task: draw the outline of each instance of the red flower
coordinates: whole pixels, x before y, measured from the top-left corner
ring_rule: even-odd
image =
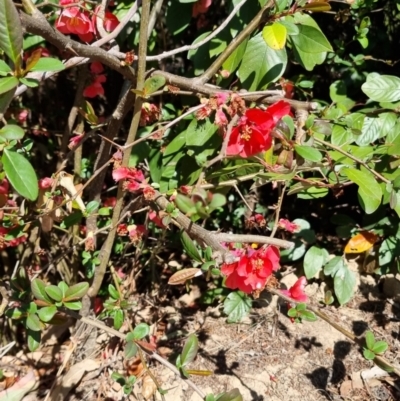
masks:
[[[92,83],[84,89],[83,96],[89,98],[93,98],[97,96],[104,95],[104,89],[102,85],[106,80],[106,76],[104,75],[95,75],[93,79]]]
[[[287,290],[281,290],[282,293],[287,296],[297,301],[304,302],[306,302],[308,298],[306,294],[304,292],[305,287],[307,283],[306,277],[303,276],[298,279],[294,285]]]
[[[129,237],[132,243],[135,244],[139,243],[142,239],[143,235],[146,233],[146,229],[144,225],[138,225],[132,224],[134,225],[130,225],[127,227],[128,231]]]
[[[81,135],[77,135],[71,138],[68,145],[68,148],[72,150],[76,148],[80,143],[83,140],[84,136],[82,133]]]
[[[160,110],[155,104],[147,103],[149,102],[144,102],[142,106],[141,112],[140,123],[141,126],[145,126],[154,122],[158,120],[160,116]]]
[[[111,32],[119,25],[119,21],[117,17],[109,11],[105,11],[104,15],[103,26],[104,27],[106,31]],[[97,22],[96,22],[98,11],[100,7],[101,6],[97,6],[95,9],[94,14],[92,20],[94,28],[95,27],[96,27]]]
[[[9,183],[7,179],[5,178],[0,181],[0,194],[7,195],[8,195],[9,191]]]
[[[99,62],[94,62],[90,64],[90,69],[91,73],[96,74],[101,74],[104,70],[104,69],[103,65]]]
[[[195,3],[194,3],[192,11],[192,15],[194,18],[201,14],[206,13],[212,2],[212,0],[199,0]]]
[[[225,285],[229,288],[234,289],[238,289],[246,293],[263,290],[266,284],[268,279],[272,274],[272,272],[279,268],[279,250],[273,246],[268,246],[255,251],[253,249],[249,248],[246,253],[242,255],[239,261],[231,264],[224,264],[221,269],[222,273],[228,276]]]
[[[115,197],[108,197],[103,200],[103,206],[105,207],[109,207],[114,208],[116,204],[117,200],[117,198]]]
[[[272,137],[271,133],[279,119],[290,113],[290,105],[282,100],[269,107],[266,111],[258,109],[248,109],[241,118],[237,126],[232,129],[227,149],[227,155],[238,155],[245,158],[249,157],[261,152],[269,149],[272,145]]]
[[[151,221],[157,226],[161,228],[165,228],[167,227],[163,224],[162,219],[158,214],[156,211],[152,210],[151,209],[148,213],[148,217],[150,221]]]
[[[300,227],[300,226],[286,219],[280,219],[278,223],[279,228],[281,228],[291,233],[293,233],[299,231]]]
[[[53,179],[49,177],[46,177],[39,180],[39,184],[38,184],[40,189],[42,189],[42,190],[51,188],[53,184]]]
[[[56,22],[56,27],[61,33],[66,34],[74,34],[78,35],[81,40],[85,42],[89,42],[93,39],[94,35],[94,27],[92,22],[89,17],[86,13],[81,11],[80,7],[70,7],[63,10],[60,15]]]
[[[120,167],[113,170],[112,174],[115,181],[126,180],[124,184],[124,189],[130,192],[135,192],[139,190],[143,190],[145,195],[146,199],[150,199],[154,194],[154,190],[150,189],[151,188],[146,181],[142,171],[134,168]]]

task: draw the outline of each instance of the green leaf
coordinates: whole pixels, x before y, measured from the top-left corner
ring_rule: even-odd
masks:
[[[86,213],[89,214],[93,214],[98,209],[100,204],[99,203],[98,201],[90,201],[86,206]]]
[[[51,303],[52,303],[51,299],[50,299],[45,290],[46,286],[44,282],[42,280],[38,279],[34,279],[31,283],[31,290],[33,294],[36,299]]]
[[[61,227],[62,228],[67,229],[77,224],[82,220],[83,216],[82,212],[80,210],[75,212],[74,212],[64,218],[60,225]]]
[[[57,286],[53,285],[50,285],[45,287],[45,290],[49,297],[58,302],[61,302],[63,297],[63,294],[61,289]]]
[[[124,321],[124,311],[121,309],[117,309],[114,313],[113,318],[114,316],[114,327],[117,331],[118,330],[121,328]]]
[[[40,321],[38,315],[34,314],[28,314],[28,315],[26,319],[26,327],[33,331],[40,331],[42,327],[40,323]]]
[[[367,80],[361,87],[362,91],[372,100],[379,102],[395,102],[400,100],[400,78],[398,77],[387,75],[381,75],[376,73],[372,73],[367,76]]]
[[[231,323],[238,322],[246,316],[252,306],[252,302],[250,298],[243,292],[237,291],[238,292],[233,292],[228,295],[224,302],[224,312],[228,317],[228,322]]]
[[[150,334],[150,326],[145,323],[141,323],[137,325],[136,326],[133,331],[133,336],[135,340],[140,340]]]
[[[372,351],[376,354],[383,354],[388,348],[388,344],[384,341],[377,341],[373,346]]]
[[[120,299],[120,295],[116,288],[111,284],[109,284],[108,289],[108,291],[111,297],[116,300]]]
[[[362,128],[361,135],[356,136],[356,143],[360,146],[366,146],[376,141],[380,136],[382,129],[383,121],[378,117],[370,117],[366,116]]]
[[[217,398],[217,401],[243,401],[243,398],[241,394],[240,393],[239,389],[235,388],[227,392],[223,393],[220,397]]]
[[[274,23],[266,25],[263,29],[262,36],[266,43],[269,47],[275,50],[279,50],[284,48],[286,43],[287,35],[287,30],[285,26],[278,22],[274,22]]]
[[[311,311],[306,310],[299,313],[299,317],[301,317],[301,319],[311,322],[317,321],[318,320],[316,315]]]
[[[190,334],[192,335],[189,335],[186,341],[181,354],[181,363],[182,367],[188,364],[194,360],[197,354],[199,346],[198,341],[198,340],[195,334]]]
[[[21,84],[23,84],[27,86],[28,87],[33,88],[38,86],[39,85],[39,81],[37,79],[31,78],[20,78],[19,80]]]
[[[27,332],[27,339],[28,347],[31,352],[35,351],[39,347],[41,339],[41,332],[39,331],[35,331],[28,329]]]
[[[213,209],[215,209],[224,206],[226,203],[226,197],[222,194],[218,193],[214,193],[211,202],[209,203],[209,207]]]
[[[210,140],[212,136],[216,134],[218,127],[214,124],[208,119],[203,120],[199,120],[193,119],[186,130],[186,146],[202,146],[206,144]]]
[[[158,76],[156,75],[152,77],[147,79],[144,84],[144,88],[145,96],[149,95],[155,92],[166,85],[166,79],[162,76]]]
[[[31,70],[32,72],[36,71],[51,72],[49,71],[55,72],[64,70],[65,68],[64,64],[59,60],[54,58],[47,57],[43,57],[38,60],[38,61]]]
[[[12,70],[9,66],[4,60],[0,60],[0,71],[2,74],[0,75],[6,75],[12,72]]]
[[[368,349],[372,349],[375,343],[375,337],[372,331],[367,331],[365,335],[366,345]]]
[[[126,343],[125,350],[124,355],[125,353],[125,358],[128,360],[136,356],[138,349],[137,345],[134,342],[130,341]]]
[[[183,246],[189,257],[201,263],[202,259],[200,254],[195,244],[188,234],[184,231],[182,231],[180,236]]]
[[[171,1],[168,5],[166,11],[166,25],[168,30],[172,35],[176,35],[184,30],[189,26],[192,16],[192,11],[193,5],[190,3],[181,3],[178,1]]]
[[[77,300],[83,297],[87,292],[89,288],[89,284],[86,282],[82,282],[71,286],[67,289],[64,296],[63,301],[66,302],[74,300]]]
[[[9,125],[5,125],[1,130],[0,128],[0,137],[6,140],[19,140],[23,138],[25,134],[24,130],[20,127],[18,125],[8,124]]]
[[[55,305],[51,305],[51,306],[41,308],[38,312],[38,315],[41,321],[46,322],[48,322],[53,318],[57,311],[57,307]]]
[[[14,88],[18,86],[18,82],[19,82],[17,78],[13,76],[9,76],[9,77],[0,78],[0,95],[9,91]]]
[[[300,145],[295,145],[295,150],[297,154],[298,154],[305,159],[313,162],[317,162],[321,161],[323,156],[321,152],[314,148],[310,146]]]
[[[324,270],[324,274],[330,276],[334,277],[336,273],[344,267],[344,262],[342,257],[338,256],[337,256],[333,258],[325,265]]]
[[[69,287],[68,286],[64,281],[60,281],[57,286],[59,286],[57,287],[61,290],[62,296],[63,300],[64,298],[66,293]]]
[[[3,151],[2,161],[4,170],[8,179],[17,192],[22,196],[33,201],[37,199],[38,195],[38,182],[36,174],[30,162],[22,155],[6,148]]]
[[[243,59],[237,74],[244,88],[250,90],[248,91],[260,90],[264,88],[270,83],[279,79],[285,71],[287,63],[287,54],[285,49],[279,50],[273,50],[266,44],[260,33],[249,40]]]
[[[337,298],[341,306],[350,300],[354,293],[356,284],[356,279],[354,271],[349,270],[347,266],[344,266],[344,268],[340,269],[336,274],[334,278],[334,290]]]
[[[371,351],[367,349],[364,348],[363,353],[364,358],[368,360],[373,360],[375,358],[375,354]]]
[[[305,274],[307,279],[313,278],[322,268],[328,259],[329,255],[328,251],[315,246],[312,246],[307,252],[304,257],[303,265]]]
[[[361,205],[367,214],[371,214],[378,208],[381,203],[382,195],[382,191],[380,186],[373,175],[368,172],[350,168],[342,168],[340,171],[348,177],[348,179],[358,185],[359,187],[358,193],[362,201]]]
[[[12,0],[0,0],[0,47],[13,62],[17,69],[20,69],[21,56],[23,41],[23,31],[17,10]]]
[[[241,62],[243,58],[244,53],[245,53],[248,41],[248,38],[245,40],[234,50],[223,64],[222,67],[223,70],[226,70],[232,73],[235,71]]]
[[[351,131],[341,125],[336,124],[333,126],[331,140],[332,144],[340,147],[346,144],[350,144],[354,141],[354,137]]]
[[[291,37],[292,40],[295,44],[297,49],[298,49],[305,53],[321,53],[334,51],[322,31],[318,27],[306,25],[299,25],[299,34]]]
[[[63,305],[67,308],[73,310],[80,310],[82,307],[82,302],[80,301],[73,301],[71,302],[64,302]]]

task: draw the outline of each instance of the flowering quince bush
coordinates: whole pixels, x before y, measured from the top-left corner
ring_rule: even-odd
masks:
[[[104,330],[124,340],[125,359],[152,357],[172,368],[158,352],[162,335],[149,330],[154,321],[138,322],[133,310],[147,293],[155,294],[160,286],[166,290],[152,304],[161,304],[203,280],[201,302],[205,305],[221,303],[228,322],[239,323],[264,291],[284,299],[283,309],[292,323],[326,318],[307,296],[307,284],[324,282],[327,294],[321,303],[338,307],[349,302],[357,289],[357,276],[351,264],[357,263],[362,274],[398,273],[400,253],[400,102],[400,81],[394,52],[400,12],[396,1],[381,8],[375,0],[338,2],[296,0],[260,1],[173,0],[163,3],[120,1],[99,4],[62,0],[57,3],[25,0],[17,8],[12,0],[0,0],[0,249],[3,253],[0,316],[4,314],[21,327],[31,352],[40,346],[41,335],[46,326],[77,317],[91,325],[90,311]],[[190,366],[200,345],[195,334],[188,336],[173,368],[207,401],[238,401],[243,399],[238,389],[207,395],[192,383]],[[381,356],[384,347],[369,335],[365,350],[369,360],[394,368]],[[113,377],[128,395],[141,372],[124,376],[114,371]],[[288,268],[294,268],[296,277],[289,289],[280,282]],[[163,383],[155,383],[154,388],[164,395]],[[377,9],[385,18],[377,20]]]

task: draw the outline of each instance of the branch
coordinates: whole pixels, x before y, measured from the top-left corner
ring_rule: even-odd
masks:
[[[116,233],[117,223],[119,220],[123,205],[124,196],[123,185],[123,180],[118,184],[117,200],[113,212],[112,223],[113,229],[111,229],[103,246],[101,252],[101,262],[96,270],[93,282],[88,292],[89,297],[94,297],[98,292],[101,286],[106,270],[111,254]],[[137,82],[136,89],[139,91],[143,90],[146,76],[146,57],[148,40],[147,39],[147,29],[149,21],[150,7],[150,0],[143,0],[140,25],[138,70],[137,75]],[[126,144],[134,142],[139,125],[143,100],[139,95],[135,97],[134,112]],[[123,153],[122,167],[128,167],[130,156],[132,147]]]
[[[62,51],[69,50],[81,57],[88,57],[92,61],[98,61],[123,75],[127,79],[133,81],[134,77],[133,70],[127,66],[122,66],[118,58],[112,55],[105,50],[97,47],[82,44],[71,39],[65,36],[52,27],[41,12],[36,9],[30,16],[20,11],[20,17],[22,25],[28,33],[39,35]]]
[[[220,33],[228,24],[240,9],[246,2],[248,0],[243,0],[238,4],[237,4],[229,15],[220,26],[201,41],[191,45],[186,45],[176,49],[167,52],[163,52],[162,54],[154,56],[148,56],[146,61],[160,61],[165,58],[173,56],[173,55],[192,50],[195,50],[207,43]]]

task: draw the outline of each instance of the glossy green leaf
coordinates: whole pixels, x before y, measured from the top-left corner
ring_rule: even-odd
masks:
[[[19,140],[23,138],[25,134],[24,130],[19,126],[13,124],[9,124],[4,126],[4,127],[0,129],[0,136],[2,139],[9,140]]]
[[[7,177],[14,189],[22,196],[32,201],[37,199],[38,195],[38,182],[36,174],[30,162],[21,154],[8,149],[4,149],[2,159],[3,167]]]
[[[388,348],[388,344],[384,341],[377,341],[373,346],[373,347],[371,350],[376,354],[383,354]]]
[[[197,261],[198,262],[202,262],[202,259],[200,254],[195,244],[188,234],[184,231],[182,231],[180,235],[181,241],[184,248],[189,257]]]
[[[363,355],[365,359],[369,360],[373,360],[375,358],[375,354],[371,351],[367,349],[364,349],[363,351]]]
[[[12,0],[0,0],[0,47],[11,60],[18,69],[20,67],[22,47],[23,43],[23,31],[17,10]]]
[[[292,36],[292,39],[298,49],[305,53],[320,53],[329,52],[333,51],[332,47],[327,39],[320,29],[314,26],[304,25],[299,25],[299,31],[298,35]]]
[[[52,299],[58,302],[61,302],[63,297],[63,294],[61,289],[57,286],[53,285],[50,285],[45,287],[45,290],[48,296]]]
[[[9,77],[0,78],[0,95],[5,93],[18,86],[18,82],[19,82],[17,78],[13,76],[7,76]]]
[[[71,301],[69,302],[64,302],[63,305],[68,309],[74,310],[78,310],[82,309],[82,302],[80,301]]]
[[[400,100],[400,78],[395,76],[385,75],[381,75],[376,73],[372,73],[367,76],[367,80],[361,87],[362,91],[372,100],[379,102],[395,102]]]
[[[32,352],[38,349],[41,339],[41,331],[36,331],[28,329],[27,332],[27,342],[29,350]]]
[[[268,46],[275,50],[279,50],[284,48],[286,43],[287,35],[287,30],[285,26],[278,22],[274,22],[265,26],[262,31],[262,36]]]
[[[156,75],[152,77],[147,79],[144,84],[144,88],[145,96],[149,95],[155,92],[166,85],[166,81],[165,77]]]
[[[203,120],[199,120],[193,119],[186,130],[186,146],[197,146],[199,147],[205,145],[212,137],[212,136],[217,134],[218,127],[214,124],[208,119]]]
[[[336,124],[333,126],[331,140],[332,144],[340,147],[346,144],[350,144],[354,141],[354,137],[351,131],[344,126]]]
[[[40,331],[42,327],[40,323],[40,321],[38,315],[34,314],[28,314],[28,315],[26,319],[26,327],[33,331]]]
[[[108,291],[111,297],[116,300],[120,299],[120,295],[116,288],[111,284],[109,284],[108,289]]]
[[[46,322],[48,322],[53,318],[57,311],[57,307],[55,305],[51,305],[51,306],[41,308],[38,312],[38,315],[41,321]]]
[[[318,320],[316,315],[311,311],[306,310],[299,313],[299,317],[303,320],[309,321],[310,322],[314,322]]]
[[[82,282],[71,286],[66,290],[63,301],[67,302],[70,301],[79,299],[83,297],[87,292],[89,288],[89,284],[86,282]]]
[[[317,162],[321,161],[323,157],[322,153],[318,150],[310,146],[300,145],[295,145],[295,149],[296,153],[305,159],[313,162]]]
[[[380,136],[382,129],[383,122],[378,116],[374,117],[370,117],[366,116],[362,128],[362,134],[356,137],[356,143],[360,146],[365,146],[369,145],[377,140]]]
[[[264,88],[270,83],[279,79],[285,71],[287,63],[287,54],[285,49],[279,50],[273,50],[268,46],[260,33],[249,40],[242,62],[237,73],[240,80],[244,88],[248,89],[249,91],[260,90]]]
[[[240,64],[243,58],[244,53],[245,53],[248,41],[248,38],[245,40],[234,50],[223,64],[222,69],[231,72],[229,73],[233,73],[237,68]]]
[[[355,289],[356,285],[356,277],[354,272],[350,270],[346,265],[335,274],[334,281],[334,290],[338,301],[342,306],[349,301],[354,294]]]
[[[323,266],[329,258],[329,254],[327,250],[323,248],[315,247],[317,246],[312,246],[306,253],[304,257],[303,265],[305,274],[308,280],[315,277],[317,273],[321,270]]]
[[[37,63],[33,66],[31,70],[32,72],[36,71],[51,72],[55,72],[64,70],[65,68],[64,64],[59,60],[54,58],[46,57],[44,57],[39,59]]]
[[[366,344],[367,348],[372,350],[373,347],[375,343],[375,337],[372,331],[367,331],[365,335]]]
[[[9,66],[4,60],[0,60],[0,75],[6,75],[12,72],[12,70]]]
[[[231,292],[227,297],[224,302],[224,312],[228,317],[228,322],[233,323],[238,322],[244,318],[248,313],[252,305],[252,301],[245,293],[237,291],[238,292]]]
[[[348,178],[350,180],[359,186],[358,193],[362,201],[362,206],[366,213],[369,214],[373,213],[379,206],[381,203],[382,195],[382,191],[380,186],[373,175],[371,173],[351,168],[341,168],[341,173],[345,174]]]
[[[31,283],[31,290],[33,294],[36,299],[51,303],[53,302],[51,300],[45,291],[46,285],[42,280],[35,278]]]
[[[199,346],[198,340],[195,334],[190,334],[192,335],[189,335],[186,341],[181,354],[181,365],[184,366],[192,362],[195,358],[197,354]]]

